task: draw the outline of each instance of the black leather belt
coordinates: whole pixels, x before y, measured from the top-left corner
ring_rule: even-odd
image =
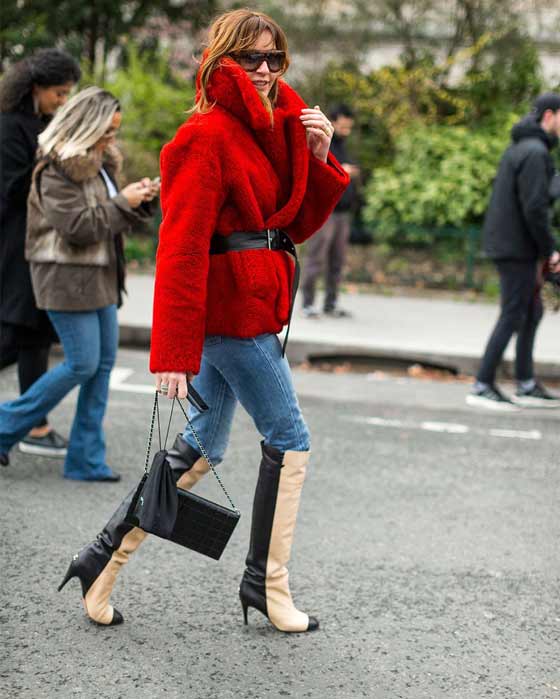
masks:
[[[288,235],[282,229],[266,229],[259,231],[236,231],[226,235],[215,234],[211,239],[210,254],[224,254],[228,252],[236,252],[254,249],[267,249],[275,251],[286,251],[294,257],[295,269],[287,328],[282,350],[282,356],[284,356],[288,340],[296,293],[299,285],[300,275],[300,266],[295,245]]]

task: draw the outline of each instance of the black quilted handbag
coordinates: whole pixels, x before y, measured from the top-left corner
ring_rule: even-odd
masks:
[[[148,532],[215,559],[219,560],[240,518],[240,514],[230,497],[212,463],[179,399],[174,397],[164,443],[164,448],[168,437],[175,402],[180,406],[199,448],[201,454],[205,458],[232,508],[224,507],[191,492],[177,488],[172,470],[167,459],[167,451],[161,447],[161,434],[158,395],[156,391],[153,408],[144,474],[137,488],[126,517],[127,522]],[[150,468],[149,463],[154,426],[157,417],[160,450],[156,453]],[[191,401],[199,410],[208,408],[193,389],[189,386],[189,397],[193,392],[197,399]]]

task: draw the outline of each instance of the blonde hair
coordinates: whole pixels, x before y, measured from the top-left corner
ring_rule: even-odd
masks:
[[[278,77],[286,72],[290,63],[287,38],[280,26],[271,18],[263,13],[246,9],[239,9],[224,13],[217,18],[210,27],[208,44],[199,74],[200,88],[193,110],[202,113],[209,111],[213,106],[208,97],[207,90],[209,81],[213,71],[219,66],[221,59],[231,54],[247,50],[253,47],[261,34],[265,31],[269,31],[273,38],[275,49],[284,51],[286,55],[283,67]],[[278,92],[277,80],[275,80],[268,97],[258,93],[272,118],[272,108],[275,104]]]
[[[47,156],[54,152],[59,159],[63,160],[78,155],[83,155],[102,138],[110,127],[114,114],[121,109],[119,102],[110,92],[97,87],[88,87],[75,95],[60,109],[44,131],[39,135],[39,144],[42,156]]]

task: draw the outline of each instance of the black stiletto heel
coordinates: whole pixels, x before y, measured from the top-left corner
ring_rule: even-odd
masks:
[[[73,558],[62,581],[57,589],[59,593],[72,578],[78,578],[80,582],[82,591],[82,597],[85,607],[85,599],[90,586],[80,573],[79,554],[76,554]],[[113,616],[111,622],[107,624],[99,622],[91,618],[87,612],[87,606],[86,609],[86,613],[91,622],[100,626],[109,626],[122,624],[124,620],[123,616],[117,609],[113,608]]]
[[[256,590],[243,579],[239,591],[239,596],[243,612],[245,625],[248,625],[248,608],[251,607],[258,611],[270,621],[274,625],[268,614],[265,597],[260,591]],[[308,628],[299,632],[310,632],[319,629],[319,622],[317,618],[313,616],[308,616]]]
[[[73,570],[72,571],[72,566],[71,564],[64,578],[58,587],[57,590],[59,592],[63,589],[67,582],[75,576]]]
[[[59,586],[58,586],[57,590],[59,593],[72,578],[77,577],[80,581],[84,598],[87,592],[86,585],[80,576],[78,565],[78,555],[76,554],[73,558],[63,579]]]

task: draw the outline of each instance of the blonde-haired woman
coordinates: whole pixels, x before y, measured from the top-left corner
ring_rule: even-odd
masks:
[[[263,438],[249,549],[239,594],[246,621],[249,606],[258,609],[282,632],[306,632],[318,628],[317,619],[295,608],[289,591],[287,567],[309,452],[309,433],[297,401],[289,366],[276,335],[290,319],[295,282],[294,243],[301,243],[323,225],[350,180],[328,150],[334,128],[319,108],[310,109],[281,78],[288,66],[287,40],[281,28],[268,16],[246,9],[224,13],[210,29],[209,45],[200,68],[195,113],[162,151],[163,215],[157,259],[151,361],[158,387],[169,397],[187,395],[187,376],[211,407],[207,413],[190,415],[212,460],[219,463],[224,455],[237,402],[247,410]],[[127,498],[97,538],[76,555],[63,582],[79,576],[88,616],[101,624],[118,624],[123,618],[108,601],[119,570],[146,535],[123,521],[129,502]],[[177,439],[169,456],[180,488],[191,489],[209,468],[188,431]]]
[[[81,385],[64,467],[64,477],[77,480],[116,481],[120,478],[106,463],[102,423],[107,402],[109,379],[117,350],[118,332],[116,310],[121,301],[124,279],[123,233],[135,222],[145,220],[151,215],[147,203],[156,196],[157,188],[148,179],[128,185],[119,192],[115,179],[122,163],[114,142],[121,120],[119,101],[108,92],[92,86],[71,98],[39,137],[40,159],[34,173],[28,204],[26,258],[30,264],[33,289],[38,308],[46,310],[64,348],[65,360],[43,375],[19,399],[0,404],[0,461],[7,466],[9,450],[76,385]]]

